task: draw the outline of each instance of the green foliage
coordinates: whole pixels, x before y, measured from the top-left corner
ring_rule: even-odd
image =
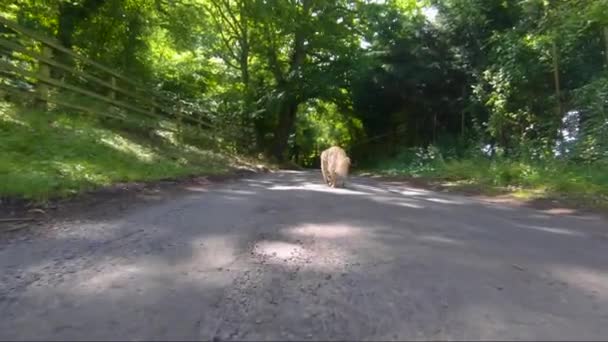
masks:
[[[298,162],[305,166],[318,166],[318,158],[323,150],[333,145],[337,145],[347,149],[363,134],[362,129],[362,123],[357,119],[347,115],[339,110],[338,106],[333,103],[316,100],[311,100],[302,105],[301,113],[297,126],[297,130],[295,134],[295,144],[299,149],[299,158]]]
[[[411,148],[402,150],[393,158],[382,161],[375,166],[370,167],[374,170],[376,170],[393,175],[401,175],[420,176],[429,174],[436,171],[444,166],[444,161],[442,156],[439,152],[437,148],[433,146],[430,146],[426,148]]]
[[[511,0],[497,1],[475,0],[308,0],[292,1],[270,0],[59,0],[11,0],[0,3],[0,13],[36,30],[56,37],[61,43],[167,95],[167,107],[186,109],[193,116],[207,118],[217,127],[219,139],[210,143],[187,131],[179,138],[181,142],[217,145],[232,152],[252,154],[265,153],[281,160],[289,154],[307,167],[317,164],[319,151],[334,143],[346,147],[356,161],[383,162],[380,168],[409,174],[474,180],[488,186],[542,186],[550,189],[601,193],[603,177],[585,170],[605,165],[608,155],[608,75],[608,0]],[[26,129],[4,137],[20,146],[35,141]],[[89,67],[58,53],[54,58],[86,71]],[[25,81],[0,73],[2,83],[12,84]],[[22,39],[9,30],[1,30],[2,36],[13,41]],[[480,154],[478,146],[491,146],[492,159]],[[53,78],[69,77],[55,71]],[[71,98],[59,91],[52,96]],[[75,140],[85,146],[93,140]],[[103,122],[107,129],[121,129]],[[146,126],[161,127],[158,121]],[[26,64],[33,71],[36,63]],[[34,146],[27,153],[37,154]]]
[[[575,100],[581,106],[581,110],[584,120],[581,125],[580,132],[580,138],[574,144],[574,157],[583,161],[587,161],[608,160],[608,75],[604,74],[600,75],[590,83],[576,90],[574,94]]]
[[[0,195],[23,197],[38,200],[43,200],[53,197],[70,195],[82,191],[117,182],[130,181],[144,181],[198,174],[209,174],[227,172],[231,161],[219,155],[190,145],[177,144],[168,134],[159,132],[167,138],[152,140],[136,135],[108,129],[88,119],[76,117],[68,113],[46,113],[16,110],[3,102],[0,111],[0,143],[3,147],[3,152],[0,156],[0,177],[3,181],[0,185]]]
[[[444,182],[452,182],[465,188],[474,187],[479,191],[487,193],[508,192],[529,196],[539,196],[562,197],[601,206],[608,207],[608,175],[605,171],[606,163],[593,165],[585,165],[557,159],[545,160],[517,159],[496,157],[492,158],[473,152],[463,158],[448,158],[436,147],[430,146],[425,149],[420,148],[406,150],[400,153],[397,158],[381,161],[367,169],[382,174],[415,177]]]

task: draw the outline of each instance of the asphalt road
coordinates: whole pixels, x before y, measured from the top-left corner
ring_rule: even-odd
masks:
[[[26,236],[0,241],[0,340],[168,340],[449,340],[480,339],[605,340],[608,336],[608,222],[600,217],[554,215],[535,210],[484,202],[471,198],[432,192],[365,178],[354,178],[348,189],[330,189],[322,184],[319,172],[280,172],[204,187],[191,187],[188,192],[176,198],[99,219],[60,223],[43,236]]]

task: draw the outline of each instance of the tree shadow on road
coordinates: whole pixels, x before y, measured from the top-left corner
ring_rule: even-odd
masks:
[[[330,189],[320,183],[318,175],[305,172],[286,172],[273,175],[251,178],[212,189],[191,187],[189,193],[177,200],[161,203],[112,220],[71,225],[47,237],[4,246],[0,253],[0,266],[4,287],[0,287],[0,310],[10,318],[0,323],[0,338],[71,338],[212,339],[352,339],[530,339],[597,338],[608,333],[597,317],[608,317],[608,259],[603,252],[606,240],[604,221],[586,221],[573,217],[545,217],[532,210],[512,209],[418,189],[389,187],[363,178],[355,178],[347,189]]]

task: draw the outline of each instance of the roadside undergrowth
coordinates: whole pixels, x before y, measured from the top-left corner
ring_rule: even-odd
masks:
[[[395,158],[378,162],[361,171],[383,176],[406,178],[435,185],[444,189],[492,196],[501,195],[508,195],[524,201],[531,201],[541,199],[557,199],[572,205],[597,208],[608,209],[608,163],[579,164],[563,160],[530,161],[499,158],[478,157],[474,158],[444,158],[438,154],[431,156],[427,154],[404,158]]]
[[[158,129],[144,134],[118,122],[101,121],[95,118],[58,111],[52,113],[19,109],[9,104],[0,102],[0,144],[2,151],[0,155],[0,197],[19,198],[42,202],[51,198],[68,196],[119,182],[151,181],[197,175],[216,175],[228,173],[236,167],[249,162],[241,158],[227,156],[202,143],[196,145],[184,139],[180,140],[159,125]]]

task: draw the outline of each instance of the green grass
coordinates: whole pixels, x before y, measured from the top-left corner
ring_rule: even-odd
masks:
[[[152,139],[144,134],[130,133],[102,124],[98,121],[67,113],[48,113],[32,111],[23,111],[5,103],[0,103],[0,196],[15,197],[43,201],[53,197],[63,197],[118,182],[135,181],[150,181],[191,175],[210,174],[221,174],[229,171],[234,161],[217,153],[192,146],[177,143],[174,137],[166,131],[159,130],[157,139]]]
[[[455,159],[443,159],[438,152],[435,156],[423,156],[386,160],[378,163],[368,170],[378,174],[394,176],[405,176],[440,182],[449,188],[458,189],[473,189],[484,194],[492,195],[509,193],[516,197],[526,200],[531,200],[539,198],[557,198],[576,204],[595,207],[608,208],[608,163],[580,164],[558,160],[538,162],[504,159],[475,158]]]

